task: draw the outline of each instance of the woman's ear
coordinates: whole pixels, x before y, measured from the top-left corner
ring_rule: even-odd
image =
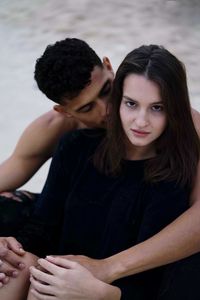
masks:
[[[57,104],[59,105],[56,105],[52,108],[57,112],[63,114],[65,114],[65,116],[70,118],[71,117],[73,116],[68,112],[66,111],[64,106]]]

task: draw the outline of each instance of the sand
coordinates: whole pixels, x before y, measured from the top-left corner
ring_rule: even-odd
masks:
[[[142,44],[156,43],[163,45],[184,61],[187,69],[189,88],[192,106],[200,111],[200,4],[198,0],[181,0],[177,1],[151,0],[147,1],[127,0],[109,0],[105,1],[93,0],[36,0],[32,1],[24,0],[1,0],[0,7],[0,37],[1,41],[0,72],[1,108],[0,126],[1,130],[0,149],[0,161],[6,159],[12,152],[20,135],[26,126],[39,115],[51,109],[53,103],[49,100],[38,90],[33,78],[35,60],[41,55],[47,45],[66,37],[76,37],[86,40],[96,51],[101,57],[108,56],[111,60],[115,69],[127,53],[134,48]],[[30,191],[40,192],[45,180],[49,164],[48,162],[24,187]]]

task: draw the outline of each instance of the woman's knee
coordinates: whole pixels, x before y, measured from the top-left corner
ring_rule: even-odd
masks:
[[[34,266],[38,264],[37,263],[38,257],[35,255],[31,253],[28,252],[27,251],[23,257],[23,262],[25,265],[27,270],[28,269],[30,268],[30,266]]]

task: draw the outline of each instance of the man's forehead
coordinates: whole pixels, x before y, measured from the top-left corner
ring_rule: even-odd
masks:
[[[103,68],[97,67],[95,67],[91,75],[91,82],[82,90],[78,96],[70,100],[66,99],[64,99],[66,104],[66,108],[72,109],[75,111],[77,111],[82,107],[86,105],[95,100],[98,96],[104,85],[107,81],[108,79],[105,73]]]

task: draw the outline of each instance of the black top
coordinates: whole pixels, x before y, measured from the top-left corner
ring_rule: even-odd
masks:
[[[188,197],[187,192],[176,184],[171,182],[162,182],[152,185],[144,183],[144,173],[145,161],[125,161],[123,172],[119,177],[108,177],[101,173],[93,166],[92,157],[104,134],[103,130],[88,130],[84,129],[65,135],[59,145],[52,162],[47,180],[33,218],[18,239],[27,250],[39,255],[52,254],[77,254],[86,255],[98,259],[107,257],[126,249],[150,237],[159,231],[188,208]],[[133,281],[138,276],[131,276],[115,283],[122,287],[124,299],[136,297]]]

